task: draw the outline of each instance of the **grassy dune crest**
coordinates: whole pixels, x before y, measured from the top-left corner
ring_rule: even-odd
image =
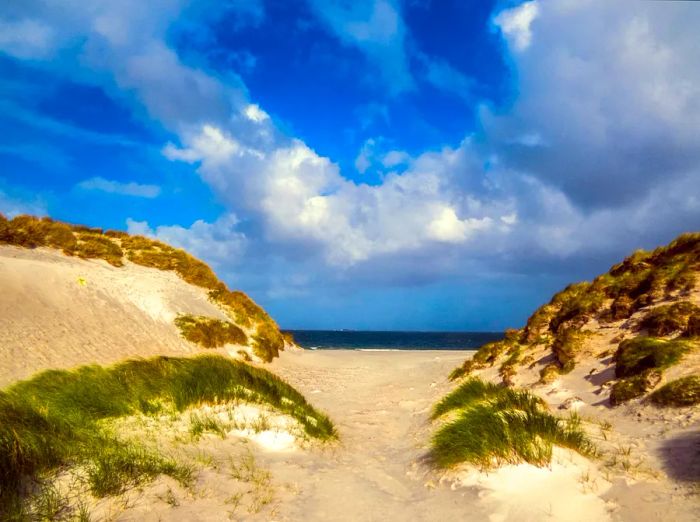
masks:
[[[575,415],[566,420],[558,418],[551,414],[542,400],[526,391],[503,387],[472,378],[466,381],[435,405],[432,416],[434,420],[449,415],[449,420],[438,429],[432,440],[432,458],[440,467],[449,467],[466,462],[488,469],[502,464],[525,462],[539,466],[547,465],[551,460],[553,445],[569,448],[586,455],[594,454],[595,450],[580,427],[580,422]]]
[[[91,491],[97,496],[113,494],[160,474],[166,474],[184,482],[189,480],[192,470],[169,457],[138,446],[131,441],[127,444],[99,421],[137,414],[155,415],[182,411],[191,406],[220,403],[237,400],[268,405],[296,419],[311,438],[326,439],[335,437],[335,430],[328,417],[314,409],[299,392],[270,372],[215,355],[204,355],[193,358],[160,357],[144,360],[132,360],[108,367],[87,366],[68,371],[49,370],[0,391],[0,512],[21,511],[22,483],[26,477],[36,478],[61,466],[85,468]]]
[[[259,306],[242,291],[230,291],[209,266],[182,250],[143,236],[132,236],[124,232],[68,224],[45,218],[21,215],[9,220],[0,213],[0,243],[30,248],[45,247],[59,249],[66,255],[89,259],[102,259],[116,267],[122,267],[126,259],[136,264],[167,271],[173,271],[186,282],[208,290],[210,299],[224,310],[233,322],[242,327],[256,330],[252,345],[254,352],[263,360],[269,362],[284,349],[285,341],[275,321]]]
[[[485,344],[469,359],[451,373],[450,379],[468,377],[473,371],[499,365],[499,374],[504,384],[511,385],[520,369],[535,362],[533,354],[541,354],[543,349],[550,352],[553,360],[540,370],[541,382],[548,383],[576,368],[580,361],[592,355],[586,351],[591,331],[583,328],[589,324],[606,326],[629,319],[638,312],[630,327],[640,334],[632,340],[616,340],[619,344],[614,357],[617,381],[613,389],[612,404],[618,404],[645,394],[657,385],[664,369],[679,362],[684,353],[697,348],[700,340],[700,308],[691,302],[689,297],[697,286],[700,269],[700,233],[688,233],[680,236],[669,244],[650,252],[639,250],[592,281],[571,284],[534,312],[523,328],[507,330],[502,340]]]

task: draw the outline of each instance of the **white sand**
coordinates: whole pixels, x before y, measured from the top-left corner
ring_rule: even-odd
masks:
[[[11,246],[0,246],[0,386],[27,377],[41,369],[70,367],[92,363],[110,363],[136,356],[146,357],[160,354],[183,355],[202,351],[181,338],[173,320],[179,312],[225,318],[221,311],[208,300],[205,290],[186,283],[173,273],[128,263],[123,267],[114,267],[101,260],[83,260],[66,256],[55,250],[45,249],[30,250]]]

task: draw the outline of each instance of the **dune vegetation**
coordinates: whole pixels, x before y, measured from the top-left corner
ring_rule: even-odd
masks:
[[[674,334],[680,334],[686,337],[691,337],[697,335],[692,329],[692,325],[700,318],[700,308],[692,303],[685,301],[680,301],[672,304],[659,306],[654,308],[648,312],[639,324],[639,329],[646,330],[647,335],[657,337],[666,336]]]
[[[650,397],[651,402],[657,405],[678,407],[700,405],[700,375],[691,375],[674,380],[668,383],[652,393]]]
[[[175,324],[180,330],[182,336],[191,342],[206,348],[216,348],[221,347],[227,344],[242,345],[248,345],[248,338],[244,331],[233,323],[203,316],[195,316],[187,314],[180,314],[175,320]]]
[[[638,314],[631,327],[641,334],[633,339],[618,339],[619,346],[613,351],[617,381],[613,387],[611,398],[614,405],[644,395],[657,385],[664,369],[678,362],[684,353],[697,347],[700,334],[700,308],[691,302],[688,297],[696,286],[700,265],[700,233],[687,233],[667,245],[650,252],[639,250],[591,282],[581,282],[570,285],[533,313],[523,328],[506,330],[503,340],[488,343],[480,347],[474,355],[451,373],[450,379],[458,379],[470,375],[472,371],[499,365],[499,374],[504,384],[512,384],[520,368],[533,363],[532,352],[544,349],[552,354],[554,360],[540,369],[541,383],[548,383],[573,370],[582,358],[591,355],[586,352],[587,341],[593,332],[582,328],[593,321],[595,325],[616,326]]]
[[[500,386],[477,379],[469,378],[434,406],[432,416],[433,420],[448,418],[433,436],[431,455],[436,464],[442,467],[448,467],[467,462],[487,469],[501,464],[526,462],[540,467],[551,462],[553,445],[572,449],[586,455],[594,454],[595,450],[580,426],[580,420],[575,416],[565,419],[557,418],[549,412],[544,401],[527,391]]]
[[[66,255],[89,259],[101,259],[116,267],[122,267],[126,260],[139,265],[174,272],[186,282],[208,290],[210,300],[218,305],[238,327],[256,330],[252,336],[252,351],[261,359],[269,362],[284,349],[285,340],[274,320],[242,291],[231,291],[216,275],[210,267],[181,249],[177,249],[159,241],[141,236],[132,236],[124,232],[63,223],[47,217],[41,218],[20,214],[9,221],[0,213],[0,243],[29,248],[47,247],[61,250]]]
[[[10,513],[20,521],[27,515],[23,500],[28,477],[36,483],[49,472],[68,467],[82,469],[92,494],[98,497],[117,493],[164,473],[186,484],[192,477],[192,467],[131,440],[124,440],[104,421],[136,414],[157,416],[181,412],[193,406],[241,401],[267,405],[294,418],[310,437],[325,440],[335,437],[335,430],[329,418],[313,408],[299,392],[271,373],[241,362],[214,355],[202,355],[192,358],[157,357],[145,360],[131,360],[108,367],[86,366],[69,371],[52,370],[43,372],[31,379],[18,382],[0,392],[0,512]]]

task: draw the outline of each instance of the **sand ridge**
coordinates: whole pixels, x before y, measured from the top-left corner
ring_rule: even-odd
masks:
[[[68,368],[92,363],[114,363],[129,357],[163,355],[189,355],[199,350],[182,338],[173,323],[178,312],[227,319],[220,309],[208,300],[206,290],[186,283],[174,273],[141,266],[129,262],[123,267],[114,267],[101,260],[84,260],[63,255],[60,251],[48,249],[30,249],[1,245],[0,253],[0,387],[27,377],[40,370]]]

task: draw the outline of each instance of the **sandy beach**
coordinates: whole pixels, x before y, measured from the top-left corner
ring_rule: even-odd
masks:
[[[434,428],[428,420],[430,408],[451,386],[445,375],[466,356],[462,351],[408,351],[376,352],[330,350],[286,352],[271,368],[305,394],[314,405],[325,410],[337,425],[339,442],[296,449],[271,449],[262,444],[250,443],[245,447],[254,454],[257,466],[270,473],[271,481],[265,487],[271,492],[270,503],[258,513],[239,511],[229,515],[235,520],[314,521],[377,521],[390,520],[423,521],[461,520],[524,521],[552,520],[565,521],[609,520],[616,505],[601,498],[596,488],[581,482],[581,475],[596,476],[595,468],[584,459],[565,452],[558,452],[550,468],[537,468],[527,465],[506,467],[491,474],[446,473],[436,471],[426,463],[429,440]],[[149,487],[141,498],[119,516],[117,520],[221,520],[225,494],[234,488],[232,481],[219,473],[214,477],[207,471],[200,476],[195,493],[177,490],[181,500],[177,507],[162,501],[164,484],[160,481]],[[213,437],[201,442],[198,448],[217,459],[240,451],[241,441],[232,436],[223,441]]]
[[[700,474],[697,441],[698,413],[691,408],[659,410],[641,404],[609,409],[596,376],[608,373],[607,362],[595,358],[547,386],[536,386],[537,371],[523,371],[517,382],[541,395],[555,412],[566,416],[569,412],[557,409],[574,400],[602,456],[590,461],[573,452],[556,449],[550,466],[510,465],[485,473],[466,465],[450,471],[437,470],[427,460],[430,441],[438,425],[429,420],[431,407],[456,385],[447,376],[470,355],[463,351],[289,350],[269,364],[260,364],[296,387],[311,404],[327,413],[337,428],[339,441],[327,443],[311,442],[284,428],[287,418],[271,429],[231,430],[224,434],[206,433],[199,439],[177,437],[177,428],[187,430],[188,411],[173,425],[163,425],[151,430],[151,443],[162,446],[184,462],[196,462],[196,480],[187,488],[164,476],[121,496],[91,502],[91,512],[100,520],[157,521],[161,520],[370,521],[389,520],[590,521],[618,520],[648,522],[663,518],[680,522],[697,520],[700,509],[697,494],[692,489]],[[171,321],[181,311],[217,316],[221,314],[201,290],[185,283],[173,274],[129,264],[119,270],[104,263],[67,258],[58,252],[4,247],[0,249],[0,282],[6,290],[0,297],[3,329],[0,338],[5,348],[0,365],[0,384],[6,384],[47,368],[67,368],[94,362],[104,364],[135,357],[149,357],[159,354],[188,356],[203,352],[182,339]],[[239,416],[250,410],[253,424],[276,416],[247,405],[235,405]],[[141,437],[142,419],[125,432]],[[235,346],[207,352],[235,356]],[[488,368],[482,377],[497,381],[496,368]],[[255,462],[245,474],[238,469],[245,462]],[[610,331],[595,342],[609,344]],[[640,426],[640,415],[651,421]]]

